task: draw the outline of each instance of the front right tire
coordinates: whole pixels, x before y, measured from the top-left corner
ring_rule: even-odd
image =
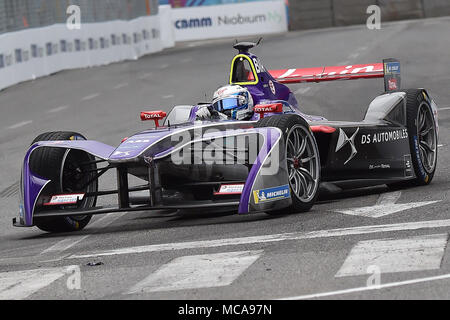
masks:
[[[61,148],[39,148],[33,152],[30,162],[30,170],[34,173],[51,181],[48,187],[51,194],[94,193],[98,191],[98,181],[94,177],[96,173],[97,166],[94,162],[95,158],[91,155],[83,151],[77,150],[68,150]],[[49,217],[35,218],[34,223],[38,228],[44,231],[54,233],[79,231],[86,227],[91,219],[91,215],[62,217]],[[81,140],[86,140],[86,138],[80,134],[75,132],[48,132],[40,135],[33,140],[32,145],[37,142],[42,141]],[[80,208],[89,208],[95,206],[97,197],[85,197],[80,204]],[[86,185],[92,179],[92,183]]]

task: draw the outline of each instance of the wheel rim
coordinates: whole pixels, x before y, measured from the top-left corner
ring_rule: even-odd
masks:
[[[63,193],[91,193],[96,191],[96,183],[90,183],[86,188],[81,188],[82,185],[86,183],[91,179],[93,175],[84,173],[83,166],[81,163],[89,161],[89,158],[84,159],[80,159],[74,154],[75,150],[68,150],[64,156],[63,165],[61,172],[61,185]],[[96,200],[92,197],[84,197],[80,205],[81,208],[88,208],[93,206]],[[88,216],[84,215],[82,216],[71,216],[70,219],[80,222]]]
[[[429,174],[433,172],[435,168],[437,156],[437,137],[435,124],[433,115],[430,108],[427,103],[422,103],[419,108],[417,118],[418,140],[419,152],[422,164],[424,168]]]
[[[289,178],[289,183],[292,191],[299,200],[303,202],[309,202],[316,194],[319,183],[320,168],[319,157],[315,141],[312,135],[308,129],[300,125],[296,125],[290,130],[286,140],[287,142],[286,149]]]

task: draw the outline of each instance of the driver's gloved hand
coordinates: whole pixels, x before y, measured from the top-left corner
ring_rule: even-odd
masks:
[[[206,120],[211,118],[211,113],[208,107],[206,106],[200,108],[199,109],[196,113],[196,120]]]

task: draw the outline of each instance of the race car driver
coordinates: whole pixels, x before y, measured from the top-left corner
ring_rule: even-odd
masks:
[[[218,89],[214,94],[212,104],[210,105],[201,107],[197,112],[197,120],[250,120],[253,115],[253,108],[254,104],[253,99],[248,89],[238,85],[228,85]]]

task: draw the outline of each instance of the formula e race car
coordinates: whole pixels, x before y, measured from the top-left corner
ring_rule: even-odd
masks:
[[[162,111],[142,112],[141,119],[154,121],[156,128],[143,131],[126,139],[117,147],[86,139],[83,135],[73,132],[56,132],[44,133],[36,138],[26,154],[22,168],[20,216],[12,221],[16,227],[36,227],[49,232],[75,231],[83,229],[94,214],[168,209],[225,210],[238,213],[265,212],[269,214],[283,214],[307,211],[314,205],[319,193],[319,186],[332,186],[342,189],[384,184],[391,185],[425,185],[431,182],[436,169],[438,136],[437,106],[425,89],[401,89],[400,64],[397,60],[389,59],[373,64],[268,71],[257,57],[250,52],[256,43],[243,42],[233,45],[238,52],[231,64],[230,84],[246,88],[252,97],[254,105],[251,118],[247,120],[218,119],[198,120],[197,112],[209,104],[174,107],[168,115]],[[369,104],[365,118],[360,122],[338,122],[302,113],[295,97],[286,84],[294,83],[360,79],[384,78],[386,92],[376,98]],[[100,177],[112,170],[117,178],[117,188],[99,188]],[[117,195],[113,205],[97,206],[98,197]]]

